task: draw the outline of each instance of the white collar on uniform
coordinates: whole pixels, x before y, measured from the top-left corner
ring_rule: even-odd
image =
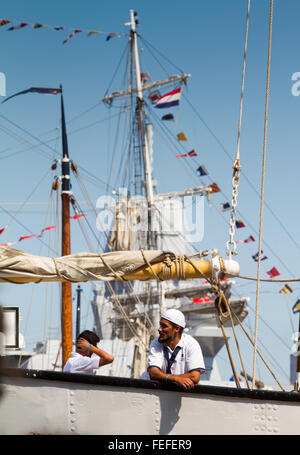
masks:
[[[184,345],[184,339],[185,335],[184,332],[181,336],[181,338],[179,342],[177,344],[174,349],[177,347],[177,346],[182,348]],[[162,344],[167,347],[171,352],[175,351],[173,350],[165,343]]]

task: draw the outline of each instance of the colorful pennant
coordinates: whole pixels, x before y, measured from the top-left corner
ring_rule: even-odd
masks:
[[[255,242],[255,239],[251,234],[248,238],[243,241],[244,243]]]
[[[223,212],[227,211],[231,209],[231,204],[228,202],[223,203],[221,204],[221,208]]]
[[[90,36],[94,34],[98,34],[102,32],[95,30],[90,31],[88,32],[88,36]]]
[[[174,114],[168,114],[164,115],[161,119],[162,120],[168,121],[173,120],[175,120],[174,116],[172,115]]]
[[[13,22],[10,20],[3,19],[2,21],[1,19],[0,26],[3,26],[7,24]]]
[[[218,185],[215,182],[213,183],[212,184],[207,187],[210,188],[210,194],[219,192],[221,191]]]
[[[203,165],[199,166],[196,172],[198,172],[199,176],[203,176],[208,175],[208,172],[205,166],[202,164]]]
[[[243,240],[237,240],[236,243],[244,243],[255,242],[255,239],[251,234],[247,239]],[[252,256],[253,258],[255,257],[253,256]],[[258,253],[257,254],[258,256]]]
[[[261,261],[267,259],[269,258],[264,254],[262,250],[261,251]],[[251,257],[254,259],[254,261],[258,262],[258,260],[259,252],[256,253],[256,254]]]
[[[293,289],[287,284],[285,284],[281,290],[280,289],[279,293],[284,294],[288,294],[293,293]]]
[[[195,150],[191,150],[191,151],[185,154],[177,155],[176,156],[177,158],[186,157],[195,157],[197,156],[197,152],[196,154]]]
[[[183,132],[181,132],[177,134],[177,139],[180,141],[187,141],[187,138]]]
[[[82,217],[85,217],[87,215],[83,214],[79,214],[77,215],[72,216],[69,218],[74,219],[78,219]]]
[[[20,237],[18,241],[20,242],[21,241],[25,239],[29,239],[30,238],[38,236],[35,234],[31,234],[33,235],[29,235]]]
[[[107,36],[106,41],[110,41],[109,40],[114,37],[118,37],[122,36],[118,33],[110,32]]]
[[[32,27],[36,29],[39,28],[44,28],[49,26],[42,24],[34,24]]]
[[[293,313],[297,313],[300,312],[300,299],[298,299],[292,308]]]
[[[237,228],[241,228],[245,227],[245,225],[242,220],[236,220],[235,224]]]
[[[55,95],[62,92],[61,88],[50,88],[36,87],[32,87],[30,88],[14,94],[8,97],[3,101],[1,102],[3,103],[14,97],[22,94],[31,93],[47,94],[51,94]]]
[[[151,78],[149,73],[147,72],[143,73],[140,74],[141,78],[141,82],[143,85],[143,83],[151,81]]]
[[[275,268],[277,267],[274,267],[268,271],[267,270],[267,274],[268,274],[270,278],[273,278],[280,275],[279,271]]]
[[[161,96],[159,90],[154,90],[156,91],[151,92],[148,97],[152,104],[155,104]]]

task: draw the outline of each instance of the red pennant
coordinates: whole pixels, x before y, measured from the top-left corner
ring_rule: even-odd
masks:
[[[18,241],[23,241],[21,240],[28,239],[34,237],[36,237],[36,234],[31,234],[33,235],[24,236],[20,237]]]
[[[78,215],[73,216],[69,217],[72,219],[76,219],[87,216],[84,214],[80,214]]]
[[[267,273],[270,277],[271,278],[275,277],[280,275],[280,274],[276,268],[277,267],[274,267],[268,271],[267,272]]]
[[[196,150],[192,150],[186,154],[178,155],[176,155],[177,158],[184,157],[194,157],[198,156],[196,152],[194,151]]]

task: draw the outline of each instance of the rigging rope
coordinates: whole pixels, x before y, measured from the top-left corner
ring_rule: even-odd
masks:
[[[266,362],[259,350],[256,348],[257,353],[260,357],[274,378],[281,389],[283,392],[284,390],[282,386]],[[247,337],[254,347],[255,344],[243,326],[243,325],[233,310],[231,309],[232,312],[238,323],[241,327]],[[254,377],[252,378],[253,384],[255,383],[255,379]]]
[[[258,327],[259,294],[260,280],[261,250],[262,238],[263,205],[264,195],[265,172],[266,156],[267,131],[268,111],[269,92],[270,76],[271,43],[272,37],[273,8],[273,0],[270,0],[270,7],[269,30],[268,55],[267,64],[267,77],[266,86],[265,109],[264,131],[263,152],[262,172],[261,189],[260,218],[259,223],[259,237],[258,256],[257,279],[256,302],[255,329],[254,349],[253,362],[253,375],[252,373],[253,380],[252,387],[254,390],[255,384],[256,360],[257,345]]]
[[[248,390],[250,388],[249,385],[247,376],[244,365],[238,341],[236,334],[229,304],[222,290],[219,288],[218,292],[219,296],[217,300],[217,307],[219,311],[217,311],[218,318],[222,328],[223,324],[221,317],[223,315],[222,310],[222,302],[224,302],[226,307],[226,310],[229,315],[234,336],[239,356],[243,371],[247,386]],[[237,381],[237,387],[240,387],[239,381]],[[223,333],[223,328],[222,331]]]
[[[259,281],[268,282],[295,282],[300,281],[300,278],[296,278],[278,279],[265,279],[259,278]],[[239,274],[238,278],[244,279],[257,281],[258,279],[257,277],[253,277],[240,275]]]

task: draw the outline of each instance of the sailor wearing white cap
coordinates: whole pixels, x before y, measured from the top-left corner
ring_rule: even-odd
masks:
[[[202,352],[199,343],[190,335],[183,333],[186,324],[184,314],[180,311],[175,309],[170,309],[161,314],[160,325],[158,331],[160,335],[151,342],[148,358],[148,371],[150,379],[157,380],[171,381],[176,383],[187,389],[193,388],[200,380],[200,374],[205,372],[204,362]]]

